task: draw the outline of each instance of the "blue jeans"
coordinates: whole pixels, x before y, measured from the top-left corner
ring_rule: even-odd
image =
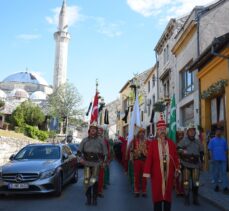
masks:
[[[213,163],[214,179],[214,180],[217,186],[219,179],[220,175],[222,178],[222,182],[223,188],[229,187],[228,186],[228,182],[227,173],[226,169],[227,169],[226,165],[227,163],[226,161],[214,160]]]

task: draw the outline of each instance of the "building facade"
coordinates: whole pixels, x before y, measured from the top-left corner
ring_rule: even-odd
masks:
[[[149,136],[155,134],[154,121],[154,105],[157,101],[158,97],[157,86],[158,82],[157,78],[158,78],[156,69],[156,65],[154,65],[151,69],[151,70],[148,76],[144,82],[145,89],[146,95],[144,103],[144,108],[145,111],[144,116],[145,116],[144,119],[147,136]]]
[[[215,39],[202,53],[190,68],[191,70],[198,69],[198,73],[197,76],[200,82],[200,95],[201,99],[200,110],[200,116],[201,126],[203,129],[203,141],[205,148],[206,153],[207,151],[207,145],[210,140],[210,138],[214,135],[216,127],[223,127],[223,135],[229,143],[229,108],[228,110],[229,102],[229,33],[226,34]],[[206,155],[206,161],[208,158]]]

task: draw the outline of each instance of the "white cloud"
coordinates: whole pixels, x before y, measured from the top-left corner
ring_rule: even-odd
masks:
[[[97,31],[100,33],[105,35],[109,37],[117,37],[122,35],[121,26],[125,23],[118,21],[120,22],[113,23],[115,22],[111,23],[113,22],[108,22],[105,18],[99,17],[98,18],[94,18],[97,24]]]
[[[177,17],[186,14],[191,11],[194,7],[198,5],[199,6],[208,4],[214,2],[216,2],[212,0],[127,0],[127,4],[129,5],[131,9],[140,14],[146,17],[149,16],[161,14],[166,14],[166,16],[170,16]]]
[[[68,25],[70,26],[75,24],[76,22],[80,20],[80,8],[77,6],[67,6]],[[48,23],[51,24],[58,26],[56,25],[58,25],[60,9],[62,8],[58,7],[56,8],[55,8],[51,10],[53,14],[50,18],[50,16],[48,16],[45,18]]]
[[[17,35],[18,40],[19,39],[28,40],[33,40],[38,39],[42,36],[39,34],[21,34]]]

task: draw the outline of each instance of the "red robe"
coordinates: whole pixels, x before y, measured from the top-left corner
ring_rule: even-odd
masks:
[[[175,170],[179,168],[179,164],[176,146],[171,140],[167,140],[166,148],[167,166],[167,173],[164,173],[163,166],[162,150],[162,146],[159,142],[159,141],[156,140],[151,142],[149,147],[147,159],[145,163],[144,174],[143,176],[151,176],[152,194],[154,204],[155,202],[166,201],[171,202],[173,185],[174,183]]]
[[[122,157],[122,162],[121,160],[124,169],[126,173],[128,171],[128,167],[127,152],[127,140],[123,137],[119,136],[119,139],[122,143],[121,149]]]
[[[144,154],[145,157],[147,157],[148,148],[149,142],[145,140],[144,140],[141,145],[141,141],[137,138],[135,138],[130,144],[130,148],[133,152],[134,166],[134,193],[140,193],[140,188],[142,191],[142,193],[146,193],[147,184],[147,180],[144,176],[143,178],[143,174],[145,163],[145,159],[141,159],[140,156],[140,154]]]

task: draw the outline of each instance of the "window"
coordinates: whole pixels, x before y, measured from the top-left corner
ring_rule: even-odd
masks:
[[[155,101],[155,95],[153,95],[152,100],[152,104],[154,107]]]
[[[148,94],[150,91],[150,81],[148,81]]]
[[[155,75],[153,75],[152,80],[152,88],[156,87],[155,86],[155,79],[156,81]]]
[[[182,87],[181,91],[182,89],[181,93],[182,91],[182,98],[187,96],[188,95],[193,92],[194,88],[193,72],[189,72],[189,70],[186,70],[181,72]]]
[[[129,102],[129,98],[127,98],[123,100],[123,111],[126,111],[128,108]]]
[[[166,45],[166,46],[163,51],[164,63],[165,64],[168,62],[169,58],[169,45]]]
[[[182,122],[183,124],[181,125],[186,126],[190,123],[193,122],[194,122],[194,103],[192,103],[194,102],[190,103],[184,106],[184,108],[183,106],[181,110],[182,114]]]
[[[163,89],[164,93],[164,98],[168,98],[169,96],[169,90],[170,92],[169,87],[169,79],[167,79],[163,81],[163,87],[164,91]]]
[[[211,99],[211,123],[212,125],[217,124],[224,121],[224,114],[225,116],[224,109],[224,100],[223,96],[218,96],[218,97]]]

